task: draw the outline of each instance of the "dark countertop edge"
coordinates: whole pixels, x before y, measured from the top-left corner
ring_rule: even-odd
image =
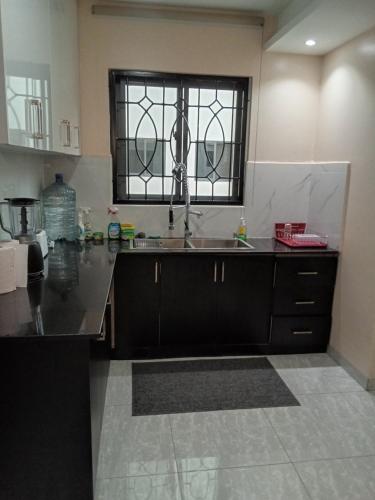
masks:
[[[70,341],[97,340],[101,336],[100,334],[82,333],[66,334],[62,334],[35,335],[24,336],[20,335],[16,336],[0,336],[0,343],[5,342],[29,342],[36,341],[34,342],[60,341],[58,340],[65,341],[69,340]]]
[[[203,254],[208,255],[212,254],[219,255],[235,255],[239,256],[244,255],[275,255],[280,256],[303,255],[307,256],[310,255],[316,256],[321,255],[339,255],[339,251],[329,247],[325,248],[308,247],[304,248],[292,248],[277,241],[273,238],[247,238],[247,242],[255,247],[246,249],[215,249],[199,248],[195,249],[183,248],[178,249],[164,248],[119,248],[117,254],[132,255],[136,255],[140,254],[147,255],[188,255]]]

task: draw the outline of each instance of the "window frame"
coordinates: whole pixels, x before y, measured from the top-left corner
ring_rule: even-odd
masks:
[[[195,195],[191,196],[191,205],[238,206],[243,205],[244,197],[245,176],[250,127],[252,85],[253,77],[237,77],[210,75],[200,75],[134,70],[109,69],[109,96],[110,118],[110,144],[112,159],[112,187],[113,203],[120,205],[170,205],[169,193],[150,195],[146,198],[132,199],[118,198],[118,167],[117,144],[119,138],[115,135],[117,131],[116,88],[117,80],[129,77],[134,78],[157,79],[188,81],[199,86],[199,82],[225,82],[238,84],[242,93],[243,107],[242,117],[238,112],[236,118],[234,129],[234,140],[238,134],[240,138],[240,147],[234,157],[240,156],[236,164],[236,159],[233,160],[233,166],[238,169],[238,179],[230,181],[237,183],[238,198],[228,197],[224,200],[210,196],[200,196],[199,199],[194,199]],[[183,197],[179,195],[179,187],[177,184],[174,196],[174,204],[184,204]],[[177,150],[176,156],[180,154],[178,149],[186,139],[181,133],[176,145]],[[177,87],[178,99],[181,100],[181,91],[183,86]],[[181,130],[182,120],[178,120],[178,130]],[[198,166],[196,166],[196,173],[198,172]],[[197,150],[199,142],[197,140]],[[196,174],[195,179],[199,179]],[[238,108],[237,104],[234,109]],[[232,143],[236,143],[235,139]]]

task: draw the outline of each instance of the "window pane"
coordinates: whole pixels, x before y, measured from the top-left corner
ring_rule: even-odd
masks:
[[[114,84],[112,94],[114,98],[115,122],[111,130],[114,147],[114,175],[118,175],[115,197],[116,201],[153,202],[157,201],[168,203],[172,186],[172,170],[177,161],[186,163],[192,202],[240,203],[242,199],[242,174],[244,170],[245,150],[246,109],[240,107],[247,99],[248,80],[244,79],[160,74],[112,71]],[[180,180],[175,180],[175,202],[183,201]]]

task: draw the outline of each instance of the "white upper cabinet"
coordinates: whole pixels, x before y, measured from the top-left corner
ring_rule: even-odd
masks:
[[[49,0],[50,9],[51,45],[51,82],[52,114],[53,118],[52,125],[53,147],[54,151],[76,155],[80,155],[79,132],[79,55],[76,0]]]
[[[0,64],[0,143],[39,150],[79,155],[79,105],[77,21],[76,0],[0,0],[1,41]]]

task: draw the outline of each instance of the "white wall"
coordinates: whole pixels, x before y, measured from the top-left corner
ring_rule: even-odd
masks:
[[[350,186],[348,196],[347,213],[340,266],[334,308],[334,316],[331,343],[333,348],[367,378],[375,379],[375,270],[374,259],[375,237],[374,227],[375,211],[375,143],[374,139],[375,123],[375,28],[326,56],[324,60],[319,122],[317,135],[316,158],[323,160],[342,158],[352,161]]]
[[[105,16],[92,16],[90,8],[94,0],[81,0],[79,6],[82,140],[83,159],[76,161],[55,161],[48,170],[48,179],[53,171],[64,170],[78,193],[78,204],[92,206],[94,210],[93,217],[101,228],[106,218],[106,208],[111,203],[112,183],[112,170],[110,152],[110,140],[108,86],[108,68],[141,69],[181,73],[247,76],[253,78],[248,160],[286,162],[309,161],[313,159],[320,80],[321,58],[270,54],[262,52],[262,31],[256,27],[225,24],[198,23],[139,19]],[[202,207],[205,216],[197,222],[192,217],[192,226],[196,234],[207,234],[230,237],[237,228],[241,211],[239,207]],[[121,219],[133,222],[139,227],[155,234],[166,234],[168,220],[167,207],[155,206],[151,209],[138,206],[121,206],[120,211]],[[245,204],[249,198],[253,173],[251,167],[246,167]],[[182,235],[182,223],[180,215],[180,225],[175,230]],[[90,196],[90,191],[98,193],[96,197]],[[254,219],[253,214],[249,212],[249,219]]]

